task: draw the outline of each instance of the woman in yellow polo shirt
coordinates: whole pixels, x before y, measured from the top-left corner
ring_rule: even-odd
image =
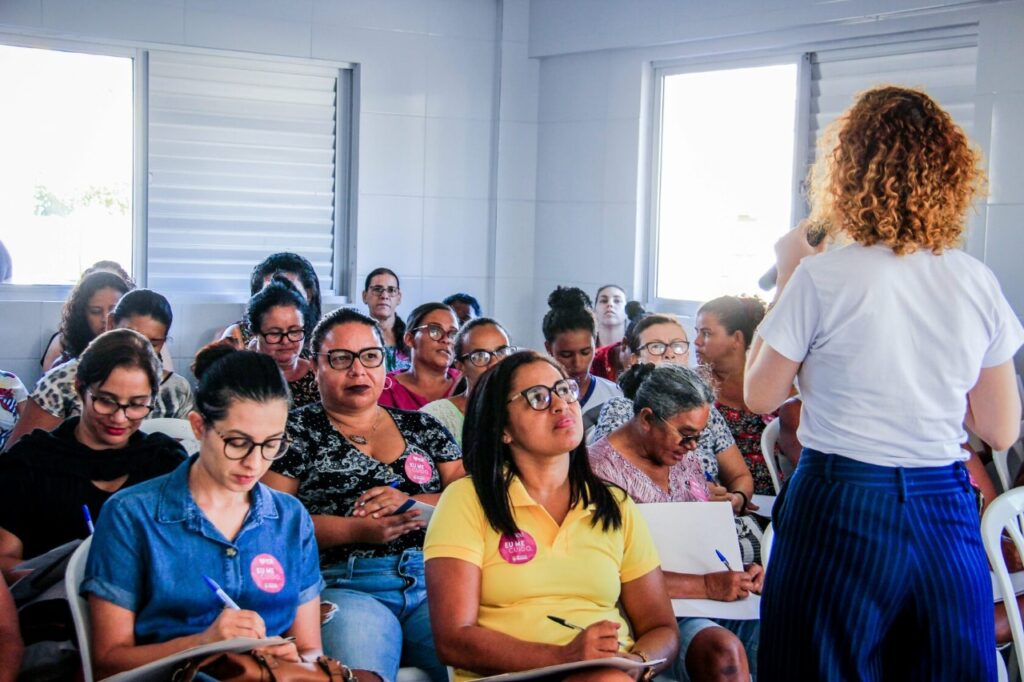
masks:
[[[464,460],[471,477],[454,483],[445,490],[429,527],[424,548],[430,613],[439,659],[458,668],[459,679],[538,668],[561,663],[620,656],[638,660],[675,659],[679,639],[657,554],[646,526],[631,500],[619,489],[606,485],[591,472],[583,439],[578,387],[552,360],[526,350],[513,355],[483,375],[467,405]],[[568,679],[633,679],[618,670],[600,666]],[[554,616],[583,629],[577,632],[548,618]]]

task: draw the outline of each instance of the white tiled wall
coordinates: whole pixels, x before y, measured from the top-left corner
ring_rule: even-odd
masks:
[[[771,2],[744,0],[716,3],[677,3],[660,0],[532,0],[530,16],[530,55],[541,58],[535,254],[536,287],[534,321],[546,311],[545,296],[553,285],[568,280],[578,281],[591,295],[606,281],[618,281],[633,295],[644,295],[646,261],[643,211],[647,197],[645,182],[652,63],[676,58],[707,59],[721,53],[728,58],[791,46],[794,53],[821,41],[976,22],[979,36],[975,138],[988,159],[991,194],[973,221],[966,249],[993,268],[1018,315],[1024,316],[1024,272],[1019,266],[1024,247],[1024,84],[1018,69],[1024,61],[1024,3],[1019,0],[1001,3],[918,0],[790,0]]]
[[[0,0],[0,32],[72,39],[189,46],[359,63],[360,99],[356,272],[359,283],[374,267],[387,266],[401,274],[404,297],[402,313],[427,299],[438,299],[458,290],[472,293],[519,337],[530,327],[530,307],[522,304],[523,291],[532,291],[533,219],[536,149],[537,64],[527,58],[529,0],[161,0]],[[29,383],[36,377],[41,338],[57,326],[59,303],[0,302],[0,367],[19,371]],[[237,319],[242,306],[179,302],[170,296],[176,312],[174,353],[177,366],[186,367],[194,350],[225,324]],[[502,284],[495,283],[498,263],[515,263],[514,275],[502,269]],[[509,161],[498,165],[498,139],[509,148]],[[498,89],[504,81],[509,88],[498,110]],[[505,120],[512,128],[498,135]]]

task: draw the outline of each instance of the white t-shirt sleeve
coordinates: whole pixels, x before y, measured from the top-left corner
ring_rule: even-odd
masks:
[[[982,368],[990,368],[1002,364],[1011,359],[1024,342],[1024,328],[1010,306],[993,274],[989,273],[991,280],[992,292],[995,306],[992,323],[992,336],[989,347],[984,355],[982,363]]]
[[[819,298],[813,282],[805,267],[801,265],[795,271],[778,301],[758,328],[758,333],[769,346],[788,359],[794,362],[803,362],[819,328],[821,309]]]

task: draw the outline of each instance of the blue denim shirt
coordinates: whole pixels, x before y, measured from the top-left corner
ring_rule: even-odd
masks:
[[[250,510],[236,538],[230,542],[214,526],[196,504],[188,488],[188,473],[197,456],[193,456],[171,473],[117,493],[104,506],[98,520],[81,590],[134,612],[136,644],[157,643],[203,631],[215,620],[224,606],[202,579],[207,574],[243,609],[257,611],[264,620],[267,636],[282,635],[292,626],[298,606],[318,598],[323,586],[311,517],[297,499],[259,484],[252,489]]]

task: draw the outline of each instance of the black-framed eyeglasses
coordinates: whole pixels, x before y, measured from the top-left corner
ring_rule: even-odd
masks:
[[[153,405],[149,404],[121,404],[116,401],[104,396],[98,396],[90,390],[86,392],[91,396],[93,404],[93,408],[99,415],[109,416],[113,415],[120,410],[124,412],[126,419],[134,421],[143,419],[150,414],[153,409]]]
[[[396,296],[400,292],[400,288],[396,286],[389,286],[376,285],[368,287],[367,291],[368,291],[376,296],[380,297],[386,294],[392,297]]]
[[[446,330],[441,325],[434,323],[423,325],[414,328],[410,331],[415,332],[426,330],[427,335],[434,341],[440,341],[445,337],[452,342],[458,333],[458,329],[452,329]]]
[[[269,344],[275,345],[283,342],[286,338],[290,341],[295,342],[303,340],[305,336],[305,331],[300,328],[296,329],[289,329],[286,331],[279,331],[259,332],[259,335]]]
[[[552,394],[556,395],[566,403],[576,403],[579,398],[579,387],[576,381],[572,379],[563,379],[550,386],[538,385],[527,388],[508,400],[507,404],[512,402],[521,397],[525,398],[530,408],[537,411],[543,411],[549,408],[552,402]]]
[[[662,417],[658,416],[658,419],[666,425],[680,440],[680,444],[687,446],[694,446],[698,445],[702,434],[696,434],[690,435],[684,434]]]
[[[648,353],[655,356],[663,356],[670,348],[675,356],[679,356],[687,354],[690,345],[688,341],[682,340],[675,340],[668,343],[657,341],[650,342],[639,347],[639,351],[647,350]]]
[[[357,358],[364,368],[377,368],[385,361],[385,352],[383,347],[369,347],[356,351],[351,351],[343,349],[335,349],[319,353],[317,355],[326,357],[330,368],[337,370],[345,370],[350,368]]]
[[[256,442],[245,436],[226,436],[216,429],[212,429],[221,439],[224,444],[224,456],[230,460],[237,461],[243,460],[251,454],[257,446],[260,450],[260,455],[264,460],[271,461],[277,460],[286,453],[291,443],[290,439],[286,436],[274,437],[261,442]]]
[[[463,362],[467,361],[471,364],[478,367],[484,367],[489,365],[494,358],[503,359],[518,351],[518,348],[514,346],[503,346],[493,350],[477,349],[462,355],[458,359]]]

